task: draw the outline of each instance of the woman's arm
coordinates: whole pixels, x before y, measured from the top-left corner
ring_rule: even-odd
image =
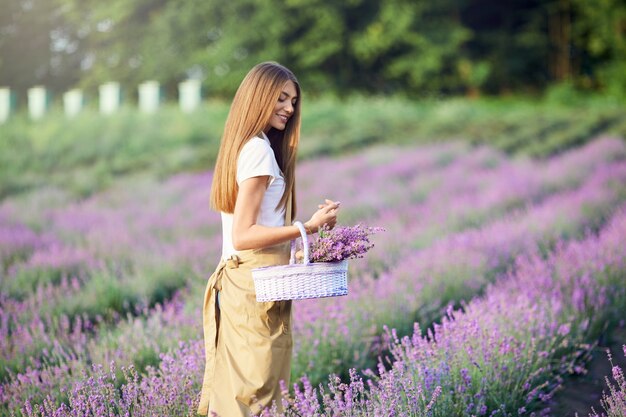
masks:
[[[240,184],[233,214],[233,230],[232,241],[235,250],[255,249],[274,245],[297,238],[301,234],[296,226],[269,227],[256,224],[262,201],[268,184],[269,176],[259,176],[246,179]],[[334,203],[325,205],[317,211],[305,225],[307,229],[313,232],[317,231],[319,227],[326,223],[334,225],[337,216],[338,204]]]

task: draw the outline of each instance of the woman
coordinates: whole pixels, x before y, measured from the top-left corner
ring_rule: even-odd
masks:
[[[289,260],[289,242],[300,235],[299,229],[291,224],[295,217],[295,164],[300,131],[300,86],[291,71],[273,61],[256,65],[246,76],[236,92],[226,123],[216,163],[211,193],[211,207],[221,212],[223,241],[221,262],[209,280],[204,298],[203,317],[206,361],[204,378],[198,413],[204,415],[215,413],[223,417],[257,415],[264,407],[271,407],[273,402],[281,408],[279,381],[289,382],[292,343],[291,326],[291,301],[257,302],[250,270],[262,266],[287,264]],[[327,199],[304,225],[307,233],[314,233],[324,224],[334,227],[339,204]]]

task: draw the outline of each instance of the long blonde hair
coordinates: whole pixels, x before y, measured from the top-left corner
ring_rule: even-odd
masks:
[[[285,177],[285,191],[276,208],[286,207],[290,192],[292,194],[292,221],[295,216],[295,169],[301,122],[300,118],[301,98],[300,87],[296,78],[290,70],[275,62],[265,62],[257,65],[251,69],[241,83],[234,97],[225,125],[215,166],[210,199],[212,209],[233,214],[239,186],[236,181],[237,161],[239,154],[245,143],[255,136],[260,136],[273,114],[275,106],[286,82],[291,81],[295,84],[298,96],[293,113],[282,132],[272,128],[268,134],[279,165]]]

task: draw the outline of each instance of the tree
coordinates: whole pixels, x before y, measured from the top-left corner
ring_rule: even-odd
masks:
[[[550,82],[551,77],[548,66],[551,48],[547,33],[548,28],[547,23],[549,1],[541,0],[513,0],[505,2],[494,0],[473,0],[467,2],[461,13],[461,21],[473,34],[472,38],[465,44],[463,48],[471,64],[483,63],[488,67],[488,76],[482,82],[483,88],[490,93],[526,90],[530,88],[541,89]]]
[[[8,86],[23,94],[26,89],[39,83],[60,91],[76,83],[81,74],[74,54],[80,47],[81,40],[68,36],[68,26],[64,9],[57,2],[42,0],[2,0],[0,18],[0,85]]]
[[[571,0],[576,18],[573,23],[573,42],[580,52],[578,59],[581,63],[580,78],[584,84],[594,84],[617,96],[626,97],[626,4],[621,0],[601,0],[590,2],[583,0]]]
[[[351,45],[358,63],[368,75],[378,86],[393,82],[394,90],[403,89],[416,93],[431,92],[456,92],[461,85],[458,75],[458,63],[463,57],[462,45],[471,37],[470,31],[462,25],[458,18],[459,11],[456,2],[443,0],[436,2],[422,1],[389,0],[379,3],[379,8],[371,20],[366,23],[363,29],[352,33]]]
[[[22,90],[36,83],[43,83],[58,91],[78,83],[88,89],[110,80],[120,81],[127,91],[136,91],[137,84],[148,79],[158,79],[173,96],[180,80],[190,77],[203,79],[206,92],[213,96],[231,96],[245,73],[257,62],[275,60],[293,68],[308,92],[334,92],[341,95],[354,91],[377,93],[404,93],[409,95],[466,93],[472,95],[532,89],[538,92],[554,81],[575,80],[579,85],[626,94],[626,4],[621,0],[512,0],[505,2],[493,0],[347,0],[169,0],[0,0],[4,3],[0,17],[0,82]]]

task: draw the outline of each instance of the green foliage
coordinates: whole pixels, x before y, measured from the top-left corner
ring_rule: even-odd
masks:
[[[226,106],[222,104],[210,104],[210,110],[184,116],[176,109],[164,109],[156,116],[143,115],[129,108],[111,117],[103,117],[93,112],[86,112],[79,117],[68,122],[60,115],[50,117],[44,124],[32,124],[22,119],[13,121],[4,128],[0,136],[0,196],[22,191],[43,183],[68,185],[75,195],[86,196],[98,189],[106,188],[113,177],[149,170],[161,176],[173,172],[203,168],[202,164],[215,158],[220,129],[225,118]]]
[[[127,91],[134,91],[139,83],[148,79],[160,80],[168,97],[177,95],[177,82],[189,77],[203,79],[205,91],[213,96],[230,96],[250,67],[261,61],[275,60],[292,67],[308,91],[341,94],[357,91],[362,92],[417,94],[467,94],[475,96],[482,92],[539,91],[554,82],[571,81],[579,88],[597,88],[619,97],[626,95],[626,7],[621,0],[590,2],[586,0],[537,0],[518,2],[441,0],[436,2],[405,0],[352,0],[339,2],[326,0],[190,0],[186,1],[134,0],[54,0],[44,1],[6,0],[0,18],[0,80],[16,89],[24,100],[26,88],[42,82],[58,93],[76,84],[94,89],[101,83],[112,80],[120,81]],[[136,100],[133,92],[128,100]]]
[[[564,105],[579,104],[585,102],[585,94],[576,88],[573,82],[569,81],[565,81],[553,85],[548,88],[545,95],[546,101],[550,103],[554,103],[556,105]]]
[[[592,66],[596,69],[595,81],[601,85],[611,95],[622,98],[626,98],[626,3],[620,0],[606,0],[595,2],[590,2],[583,0],[572,0],[573,6],[583,18],[575,21],[573,35],[575,44],[587,55],[587,65]]]
[[[62,42],[65,34],[62,28],[68,28],[68,16],[57,1],[37,1],[3,0],[0,4],[0,63],[0,87],[10,86],[20,92],[18,99],[19,103],[26,98],[25,92],[27,88],[40,84],[53,85],[64,88],[76,82],[79,75],[77,62],[78,54],[70,54],[70,50],[76,51],[79,45],[73,39],[67,43]]]
[[[299,154],[301,158],[336,154],[379,142],[411,143],[435,141],[451,138],[464,138],[475,144],[487,143],[508,153],[545,157],[579,145],[603,133],[626,136],[626,112],[618,102],[597,98],[580,98],[566,105],[552,95],[547,101],[517,99],[447,100],[414,102],[399,97],[369,98],[354,96],[342,101],[331,98],[312,100],[304,99],[303,128]],[[55,185],[82,198],[109,186],[118,177],[146,173],[161,178],[177,172],[210,169],[216,156],[221,131],[228,109],[227,103],[214,101],[192,114],[182,114],[174,107],[164,107],[155,115],[145,115],[128,108],[110,118],[88,111],[69,121],[57,113],[37,123],[20,118],[10,121],[0,132],[0,199],[46,185]]]
[[[71,317],[83,314],[92,319],[99,317],[110,319],[116,317],[119,312],[131,311],[132,306],[138,302],[137,294],[127,291],[125,282],[114,274],[108,271],[99,271],[94,273],[91,278],[82,289],[80,296],[72,299],[65,305],[61,307],[63,313]]]
[[[11,280],[6,280],[2,286],[2,290],[15,298],[20,299],[25,297],[34,292],[38,285],[47,284],[55,285],[59,284],[63,276],[67,276],[66,271],[59,269],[31,267],[24,267],[16,272]]]
[[[56,306],[53,312],[55,316],[66,315],[72,318],[85,315],[92,319],[99,317],[111,319],[128,312],[132,312],[143,306],[153,306],[171,298],[174,292],[184,287],[188,282],[190,278],[195,276],[186,265],[171,265],[165,263],[148,267],[136,267],[137,271],[132,272],[125,268],[99,270],[91,273],[77,296],[71,302]],[[46,282],[51,280],[50,274],[54,274],[54,270],[45,275]],[[16,285],[21,285],[21,277],[19,274],[15,279]]]

